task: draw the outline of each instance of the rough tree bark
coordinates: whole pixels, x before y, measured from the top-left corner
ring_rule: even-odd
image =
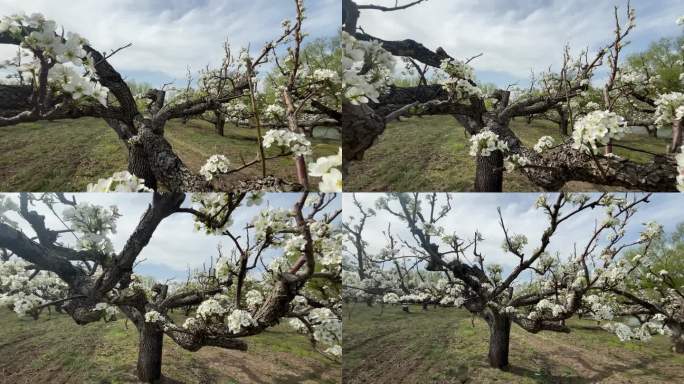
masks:
[[[489,326],[490,331],[489,352],[488,357],[490,366],[499,369],[506,369],[509,364],[508,360],[511,325],[511,321],[509,317],[505,315],[497,313],[488,309],[484,314],[485,319]]]
[[[143,381],[151,383],[158,382],[161,378],[162,351],[163,349],[163,332],[153,323],[149,323],[142,321],[139,330],[139,349],[137,367],[138,378]]]
[[[564,136],[568,136],[569,134],[569,115],[567,111],[563,108],[562,107],[558,109],[559,117],[559,127],[560,133]]]
[[[306,162],[304,156],[298,156],[295,163],[296,167],[297,175],[299,183],[303,185],[307,190],[309,186],[308,174]]]
[[[671,338],[672,346],[672,351],[680,354],[684,354],[684,324],[668,324],[668,326],[672,332]]]
[[[476,163],[475,192],[501,192],[503,187],[503,171],[504,161],[502,153],[500,151],[496,151],[487,156],[477,156]]]
[[[670,149],[670,153],[678,153],[682,145],[683,138],[684,132],[684,119],[673,120],[672,130],[673,128],[672,137],[672,143]]]
[[[221,136],[224,136],[225,123],[225,115],[219,110],[217,110],[213,112],[213,113],[216,120],[215,122],[215,126],[217,134]]]
[[[351,162],[355,160],[361,160],[366,150],[370,148],[378,137],[385,131],[385,123],[384,118],[375,113],[375,111],[366,105],[354,105],[346,103],[343,104],[342,129],[343,174],[346,175]]]
[[[145,180],[145,186],[154,190],[157,186],[157,182],[145,152],[141,146],[133,145],[129,148],[128,155],[128,171],[134,175]]]

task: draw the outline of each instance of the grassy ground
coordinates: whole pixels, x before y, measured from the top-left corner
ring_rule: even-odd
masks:
[[[131,323],[126,328],[123,320],[107,323],[100,322],[82,326],[76,325],[71,318],[63,315],[44,316],[37,320],[19,320],[15,314],[5,309],[0,309],[0,383],[27,384],[58,383],[95,383],[99,384],[136,383],[135,369],[137,356],[137,332]],[[268,331],[247,339],[250,348],[247,352],[231,351],[210,347],[206,347],[194,353],[183,350],[169,339],[165,338],[162,370],[166,383],[215,383],[228,384],[259,383],[323,384],[340,382],[340,365],[328,360],[314,351],[305,337],[294,332],[288,326],[278,326]]]
[[[101,119],[82,119],[50,122],[29,123],[0,129],[0,191],[84,191],[87,185],[127,168],[127,150],[110,127]],[[186,125],[174,120],[167,123],[166,136],[183,161],[193,170],[197,171],[212,154],[224,154],[235,164],[241,164],[241,159],[252,160],[256,154],[256,135],[254,130],[227,126],[224,138],[215,134],[211,125],[203,121],[193,120]],[[267,173],[292,181],[297,181],[293,160],[289,157],[268,161]],[[314,157],[337,154],[339,139],[313,139]],[[238,174],[241,179],[259,175],[260,170],[258,164]]]
[[[669,341],[660,335],[646,343],[622,343],[613,335],[599,328],[594,321],[573,320],[567,323],[574,329],[570,334],[543,332],[533,335],[513,325],[510,349],[510,369],[507,373],[487,366],[488,330],[483,320],[472,318],[466,311],[440,308],[424,312],[418,307],[411,307],[411,314],[402,313],[399,307],[386,307],[381,315],[379,306],[370,309],[364,305],[346,306],[344,321],[344,352],[343,381],[348,384],[371,383],[375,384],[392,383],[593,383],[684,383],[684,355],[671,354]]]
[[[345,180],[345,191],[473,191],[475,171],[475,161],[469,154],[469,141],[464,129],[452,116],[431,116],[421,118],[411,118],[404,121],[390,124],[375,146],[365,153],[364,161],[356,162],[350,167],[349,175]],[[525,144],[533,146],[541,136],[548,135],[560,140],[557,126],[551,122],[535,121],[529,126],[522,120],[515,120],[510,126]],[[632,134],[627,136],[618,143],[657,153],[664,153],[668,143],[668,139],[655,139],[649,136]],[[517,192],[539,191],[539,188],[518,172],[504,176],[504,191]],[[637,161],[644,162],[652,161],[648,155],[615,147],[615,154]],[[582,189],[587,186],[568,186],[568,189]],[[591,189],[602,189],[594,185]]]

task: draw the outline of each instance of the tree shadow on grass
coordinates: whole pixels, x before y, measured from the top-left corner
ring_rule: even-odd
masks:
[[[186,384],[183,382],[169,377],[163,376],[159,384]]]
[[[327,368],[325,367],[322,366],[318,367],[312,367],[311,371],[294,373],[281,373],[269,378],[261,378],[254,372],[246,367],[242,371],[252,380],[254,384],[270,384],[274,383],[283,384],[299,384],[307,380],[311,380],[317,383],[325,383],[322,381],[322,377]],[[342,372],[340,367],[340,377]]]
[[[565,368],[568,366],[559,366],[559,363],[547,357],[547,355],[538,355],[534,359],[540,367],[540,369],[534,370],[522,366],[512,365],[508,371],[513,374],[531,379],[538,383],[555,383],[590,384],[602,382],[618,373],[624,372],[627,367],[623,364],[616,363],[597,365],[592,363],[576,353],[568,351],[558,351],[577,362],[582,369],[586,371],[590,371],[591,375],[569,374],[560,374],[553,371],[552,367],[559,368]],[[628,369],[634,372],[630,372],[630,379],[635,379],[639,376],[649,376],[651,379],[653,374],[657,376],[663,372],[653,368],[649,368],[657,359],[650,357],[648,358],[641,358],[629,364]],[[663,377],[664,382],[670,382],[671,377]]]

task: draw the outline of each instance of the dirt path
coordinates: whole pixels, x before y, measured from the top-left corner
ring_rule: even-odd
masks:
[[[261,384],[280,383],[284,384],[297,383],[305,384],[336,383],[340,382],[339,373],[329,369],[319,362],[312,359],[296,358],[289,354],[281,352],[272,352],[264,351],[254,352],[250,351],[244,352],[211,348],[206,348],[197,352],[197,358],[203,365],[221,373],[219,377],[207,377],[207,383],[222,383]],[[225,381],[231,379],[236,381]]]
[[[431,372],[434,365],[440,361],[428,356],[444,349],[445,345],[443,335],[455,332],[457,322],[441,319],[427,327],[420,327],[420,320],[414,323],[412,315],[407,315],[403,322],[383,322],[382,327],[370,333],[363,335],[357,335],[349,341],[345,340],[345,353],[364,353],[363,359],[353,366],[346,366],[343,372],[344,383],[351,384],[403,384],[426,383],[445,383],[440,380],[435,380]],[[424,314],[416,314],[418,318],[422,319]]]
[[[677,377],[684,383],[684,374],[681,368],[664,365],[657,359],[636,354],[626,349],[617,349],[608,347],[602,348],[595,346],[590,350],[577,345],[568,344],[566,340],[558,339],[554,334],[542,333],[536,334],[513,335],[513,343],[518,343],[525,348],[533,349],[540,356],[538,364],[546,365],[548,369],[552,371],[561,367],[569,367],[577,373],[577,382],[596,383],[634,383],[634,377],[645,375],[650,376],[639,381],[641,383],[669,383],[671,380],[659,380],[655,378],[659,376],[671,378]]]

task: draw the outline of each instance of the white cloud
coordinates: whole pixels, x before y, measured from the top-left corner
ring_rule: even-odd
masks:
[[[217,246],[222,245],[225,254],[229,254],[234,246],[229,237],[209,235],[194,230],[193,216],[185,213],[176,213],[163,220],[154,233],[148,245],[143,249],[138,258],[138,262],[144,260],[136,269],[162,280],[171,278],[184,279],[188,268],[195,269],[210,265],[211,259],[216,260],[218,255]],[[128,194],[124,193],[108,194],[80,194],[66,194],[70,200],[73,195],[79,203],[87,202],[104,206],[116,205],[123,216],[117,221],[117,232],[111,238],[115,251],[119,253],[133,232],[152,199],[152,194]],[[230,231],[244,237],[244,228],[260,210],[267,207],[276,208],[292,208],[301,196],[297,193],[265,194],[263,203],[259,206],[247,207],[243,205],[232,216],[233,224]],[[40,202],[31,208],[44,215],[47,227],[55,230],[64,229],[62,222]],[[10,213],[11,218],[18,222],[23,231],[30,236],[36,235],[30,226],[15,213]],[[263,262],[267,265],[273,257],[279,255],[280,250],[275,249],[265,252]],[[66,246],[72,245],[76,242],[70,234],[63,234],[59,239]],[[339,209],[341,202],[339,198],[330,205],[329,210]],[[60,215],[65,206],[58,205],[55,210]],[[18,194],[8,194],[17,202]],[[190,205],[189,196],[184,205]],[[261,273],[258,267],[256,273]]]
[[[528,255],[540,245],[540,240],[544,230],[548,227],[548,221],[544,213],[533,208],[538,194],[529,193],[491,194],[479,194],[457,193],[452,195],[452,211],[439,223],[445,228],[447,233],[454,233],[462,238],[472,238],[476,230],[483,235],[484,241],[478,245],[478,249],[485,257],[486,263],[497,263],[509,268],[513,267],[519,260],[516,256],[504,253],[501,247],[505,238],[499,223],[497,208],[501,208],[503,218],[510,234],[522,234],[527,236],[529,243],[524,249]],[[605,216],[603,208],[587,211],[561,224],[547,249],[551,253],[559,252],[562,258],[568,258],[574,251],[575,246],[580,247],[584,246],[592,234],[596,222],[600,222]],[[672,207],[684,205],[684,196],[676,194],[656,194],[651,199],[651,203],[642,205],[638,212],[630,222],[625,239],[636,239],[643,228],[642,223],[654,220],[664,225],[666,231],[672,231],[676,224],[684,220]],[[368,220],[363,239],[369,243],[368,250],[373,255],[387,244],[384,233],[390,224],[393,235],[413,243],[411,233],[397,217],[385,211],[378,210],[376,216]],[[359,217],[358,209],[353,205],[351,194],[345,194],[343,204],[345,221],[350,216]],[[375,202],[382,194],[356,194],[357,199],[366,207],[374,207]],[[444,201],[443,193],[440,199]]]
[[[494,0],[482,1],[460,0],[432,0],[403,11],[387,13],[362,9],[359,25],[369,34],[388,40],[414,39],[432,49],[441,46],[454,57],[465,58],[484,52],[484,56],[473,62],[478,73],[497,72],[497,79],[502,75],[511,82],[528,78],[531,68],[538,72],[552,66],[557,69],[561,63],[563,46],[568,43],[577,51],[587,47],[595,50],[610,41],[614,27],[613,6],[620,6],[623,13],[626,8],[625,1],[566,0]],[[637,28],[632,36],[636,48],[642,49],[651,41],[677,33],[676,18],[682,11],[680,2],[672,0],[644,1],[631,1],[637,12]],[[359,4],[376,3],[391,6],[395,1],[364,1]]]
[[[128,43],[133,43],[133,46],[117,54],[110,60],[117,69],[134,73],[147,72],[161,73],[171,78],[184,79],[187,66],[195,73],[209,64],[217,65],[223,56],[223,42],[227,38],[235,51],[250,44],[253,51],[258,51],[264,43],[278,37],[281,30],[280,22],[284,19],[294,17],[293,1],[243,0],[164,1],[156,0],[110,0],[90,1],[86,0],[62,1],[40,0],[0,0],[0,7],[3,15],[19,12],[39,12],[52,19],[69,31],[77,32],[89,39],[92,45],[100,51],[110,51]],[[335,0],[304,1],[310,10],[305,29],[314,36],[330,36],[336,32],[339,23],[340,7]],[[13,52],[12,47],[0,47],[0,59]]]

